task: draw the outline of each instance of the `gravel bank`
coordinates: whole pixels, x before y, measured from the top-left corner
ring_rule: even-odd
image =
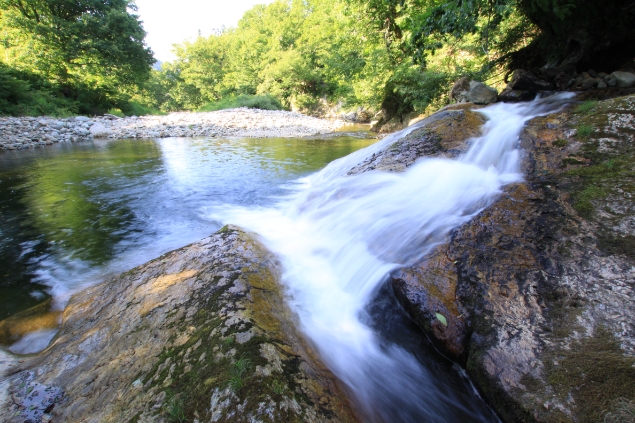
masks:
[[[119,118],[112,116],[89,118],[81,116],[63,119],[44,117],[0,118],[0,149],[11,150],[29,148],[63,142],[74,142],[90,140],[94,138],[149,138],[206,136],[211,137],[252,137],[256,138],[275,137],[302,137],[333,132],[346,123],[342,121],[331,121],[307,116],[293,112],[239,108],[211,112],[193,113],[183,112],[173,113],[166,116],[155,116]]]

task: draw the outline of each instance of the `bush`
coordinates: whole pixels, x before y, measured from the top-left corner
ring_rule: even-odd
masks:
[[[165,115],[165,113],[161,111],[133,101],[130,102],[121,106],[121,111],[127,116],[132,116],[161,115]]]
[[[224,98],[216,102],[208,103],[197,110],[203,112],[243,107],[267,110],[283,110],[283,107],[280,101],[271,95],[247,95],[243,94],[236,97],[233,96]]]

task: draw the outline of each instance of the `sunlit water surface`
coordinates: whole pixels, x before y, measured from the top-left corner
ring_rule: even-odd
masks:
[[[55,308],[63,307],[71,295],[83,287],[97,283],[112,274],[132,268],[171,250],[201,239],[219,229],[221,223],[206,216],[206,210],[217,205],[265,206],[274,202],[296,184],[296,180],[320,169],[333,160],[376,142],[364,132],[305,139],[198,139],[123,140],[57,145],[36,149],[0,153],[0,320],[47,301]],[[22,340],[14,349],[24,352],[23,344],[37,351],[36,334]],[[55,330],[41,334],[50,339]]]

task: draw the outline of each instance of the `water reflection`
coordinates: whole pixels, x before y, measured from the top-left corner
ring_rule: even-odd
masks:
[[[53,297],[53,307],[62,307],[71,294],[86,285],[97,283],[107,275],[127,269],[206,236],[218,229],[218,224],[203,217],[203,210],[218,204],[251,205],[268,205],[273,197],[285,194],[284,185],[324,167],[329,162],[366,146],[375,141],[354,136],[339,136],[326,139],[183,139],[97,141],[90,143],[51,146],[46,148],[0,154],[0,320],[43,303]]]

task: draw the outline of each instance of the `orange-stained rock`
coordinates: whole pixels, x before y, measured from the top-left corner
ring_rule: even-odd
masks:
[[[49,348],[42,353],[17,360],[0,353],[0,421],[7,422],[41,421],[50,418],[55,422],[130,422],[202,421],[355,422],[355,417],[334,379],[296,332],[293,317],[285,305],[277,280],[278,271],[274,258],[250,235],[234,227],[226,227],[210,237],[170,253],[75,295],[65,310],[61,329]]]

